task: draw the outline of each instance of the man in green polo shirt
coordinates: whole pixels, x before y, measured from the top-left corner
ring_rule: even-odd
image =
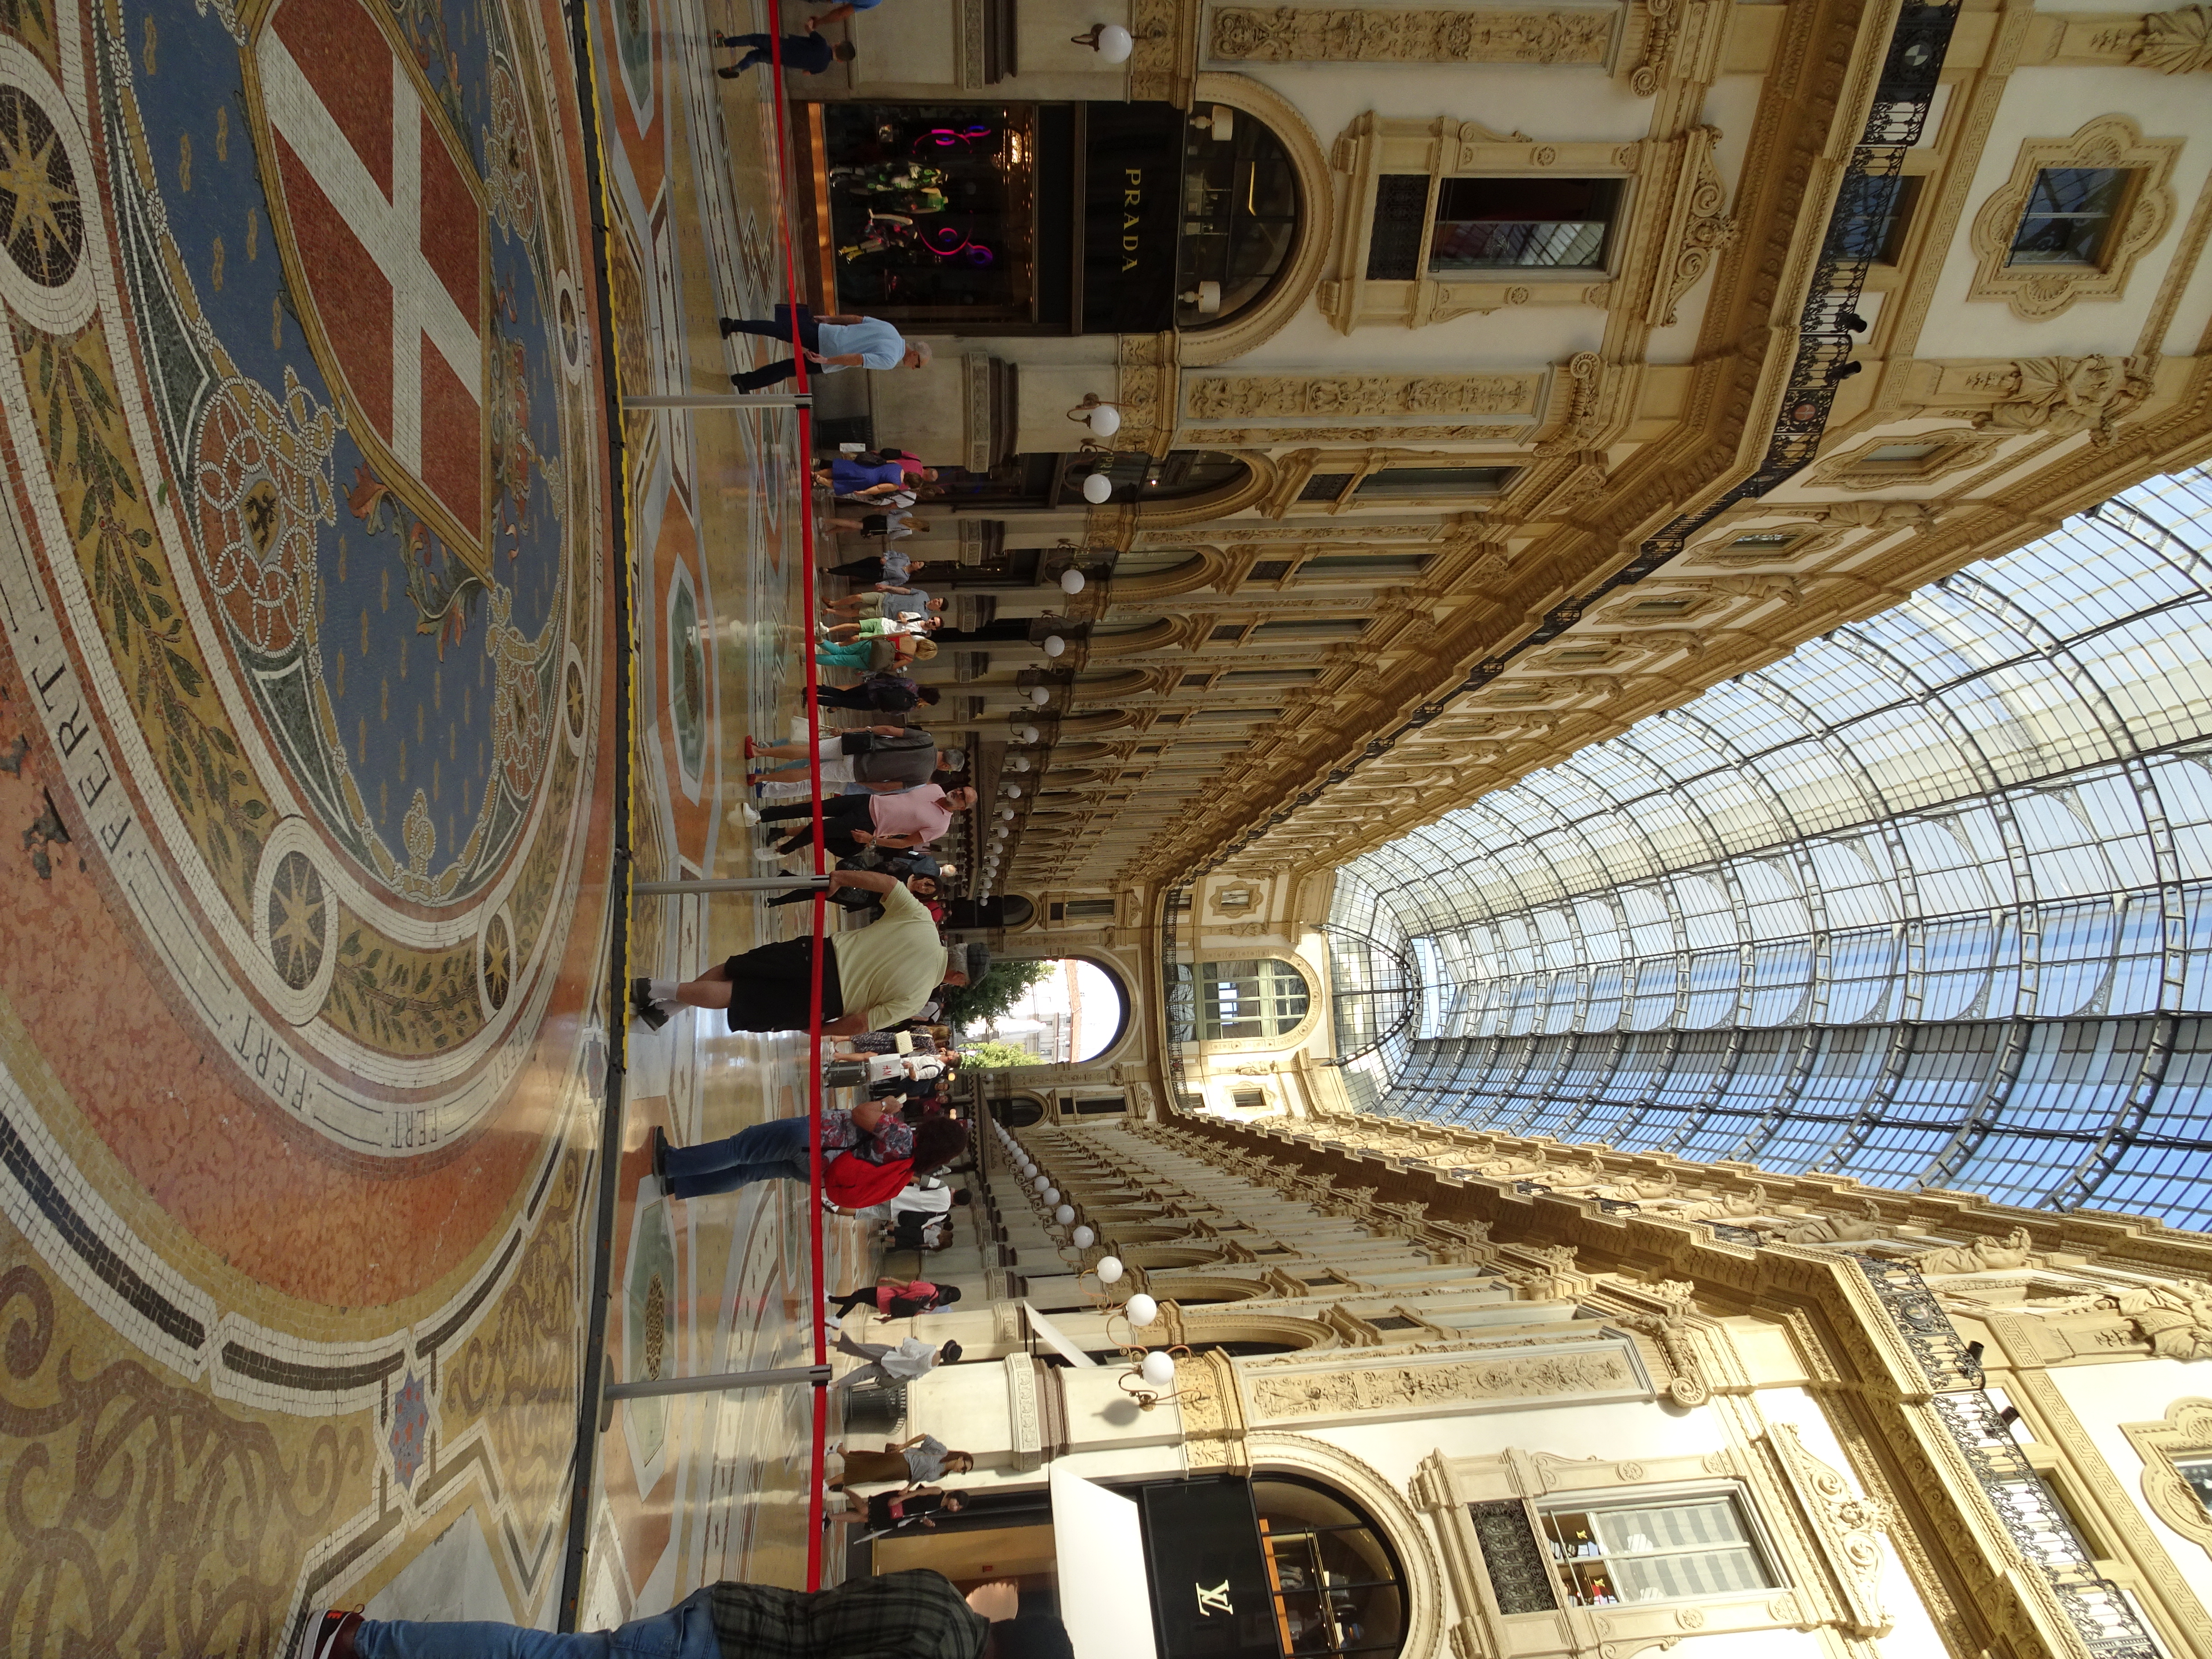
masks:
[[[830,877],[830,891],[857,887],[884,895],[884,909],[879,920],[821,943],[819,966],[823,1035],[845,1036],[887,1028],[919,1012],[939,983],[961,987],[982,975],[978,947],[969,947],[965,964],[951,957],[927,908],[898,878],[885,872],[838,870]],[[735,956],[697,979],[683,982],[638,980],[632,986],[633,1007],[650,1029],[659,1029],[679,1005],[726,1011],[729,1030],[763,1031],[807,1029],[811,982],[817,975],[816,941],[810,936],[777,942]]]

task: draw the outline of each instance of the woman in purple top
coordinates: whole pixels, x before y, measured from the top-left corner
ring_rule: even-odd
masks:
[[[855,496],[878,490],[878,487],[889,485],[893,490],[904,488],[904,471],[896,461],[876,464],[863,463],[842,455],[834,459],[826,468],[817,470],[817,483],[827,483],[839,496]]]

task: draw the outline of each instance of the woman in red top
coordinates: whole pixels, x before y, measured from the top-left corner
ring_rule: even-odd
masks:
[[[874,1286],[845,1293],[834,1301],[835,1314],[840,1318],[850,1316],[858,1307],[872,1305],[884,1319],[909,1317],[958,1302],[962,1294],[958,1286],[940,1286],[921,1280],[902,1282],[884,1277]]]

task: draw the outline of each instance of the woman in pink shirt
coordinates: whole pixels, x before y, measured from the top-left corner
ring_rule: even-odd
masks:
[[[947,791],[935,784],[924,784],[896,794],[836,795],[819,803],[826,847],[842,857],[855,856],[860,845],[889,848],[917,847],[937,840],[949,830],[953,814],[968,811],[975,803],[975,791],[965,787]],[[770,823],[811,819],[817,807],[811,801],[760,809],[755,822]],[[778,848],[782,854],[811,845],[814,824],[804,821]]]

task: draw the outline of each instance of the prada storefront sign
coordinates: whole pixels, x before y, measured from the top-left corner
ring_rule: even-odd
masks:
[[[1085,333],[1152,333],[1174,325],[1177,233],[1182,191],[1183,112],[1165,104],[1091,103],[1084,106],[1085,196],[1081,329]]]
[[[1187,1480],[1146,1486],[1139,1492],[1146,1552],[1161,1659],[1279,1659],[1273,1609],[1250,1483],[1240,1478]]]

